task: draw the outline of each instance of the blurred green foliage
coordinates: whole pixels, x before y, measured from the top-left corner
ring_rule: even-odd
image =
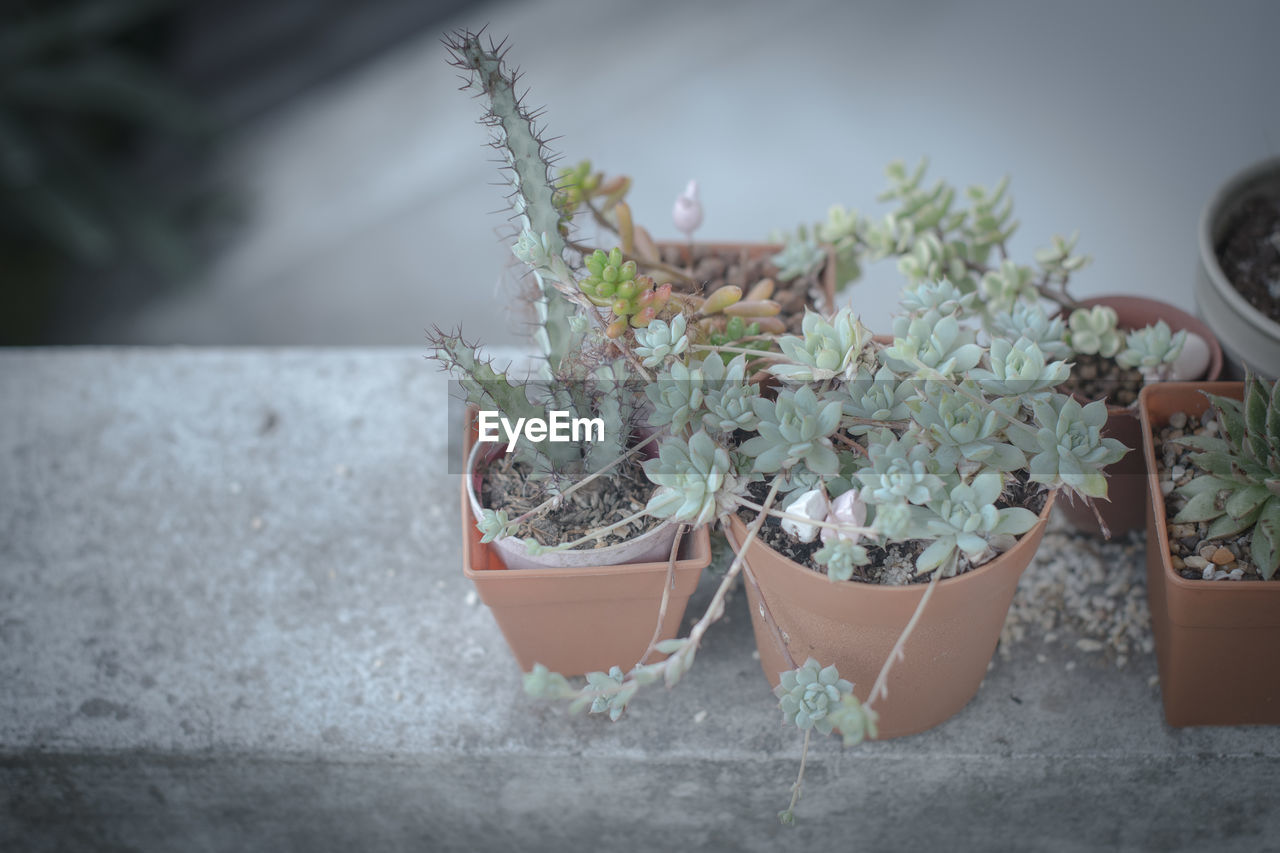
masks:
[[[162,65],[176,3],[167,0],[0,0],[0,299],[0,341],[28,344],[29,329],[49,302],[51,284],[70,269],[98,269],[123,262],[140,265],[162,276],[176,276],[189,269],[189,247],[174,217],[172,193],[138,179],[140,158],[158,138],[191,142],[204,134],[207,124],[197,104],[170,81]]]

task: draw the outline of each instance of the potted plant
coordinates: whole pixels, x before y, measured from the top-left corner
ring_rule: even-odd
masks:
[[[611,251],[591,246],[585,238],[566,236],[566,246],[600,269],[614,256],[637,263],[658,285],[672,285],[674,296],[701,315],[697,321],[701,331],[722,343],[738,342],[755,349],[767,349],[766,337],[787,332],[799,333],[805,310],[831,311],[834,304],[836,278],[835,257],[829,246],[797,242],[789,244],[738,242],[695,243],[692,238],[704,216],[695,180],[677,197],[672,214],[673,224],[686,235],[687,242],[656,241],[644,227],[636,223],[626,198],[633,181],[628,175],[606,176],[585,159],[572,168],[560,169],[555,200],[566,225],[590,224],[617,245]],[[603,305],[613,297],[611,292],[590,294]],[[590,288],[599,291],[599,282],[591,282]]]
[[[510,165],[516,209],[525,228],[515,253],[531,266],[542,382],[515,381],[498,371],[458,334],[432,332],[433,356],[454,375],[479,419],[469,426],[463,492],[465,570],[496,617],[524,670],[542,663],[574,675],[611,665],[631,666],[654,654],[654,645],[675,632],[693,586],[710,559],[706,528],[700,525],[684,548],[682,527],[644,512],[649,485],[640,467],[658,434],[644,435],[636,428],[644,398],[626,365],[632,349],[612,343],[667,310],[671,289],[639,274],[635,263],[614,257],[608,273],[613,298],[606,313],[589,293],[591,285],[568,267],[559,189],[550,176],[547,152],[514,92],[514,80],[496,51],[473,36],[459,37],[451,46],[458,64],[472,72],[471,84],[484,95]],[[558,415],[570,433],[562,440],[554,433]]]
[[[1280,644],[1280,425],[1280,385],[1249,376],[1244,382],[1165,383],[1142,390],[1141,415],[1150,484],[1147,514],[1147,580],[1166,719],[1172,725],[1280,724],[1280,659],[1270,652]]]
[[[1069,374],[1068,362],[1046,353],[1032,337],[992,334],[981,344],[973,320],[984,310],[975,295],[947,281],[919,280],[907,287],[891,339],[877,340],[847,308],[828,318],[806,312],[799,335],[731,340],[703,322],[723,306],[746,301],[734,292],[688,299],[640,272],[662,268],[625,250],[577,252],[542,149],[496,52],[464,34],[450,46],[488,98],[514,171],[522,229],[513,252],[535,274],[548,386],[540,392],[582,416],[610,411],[610,453],[554,451],[580,461],[574,477],[560,477],[549,450],[528,449],[528,467],[552,483],[552,497],[516,515],[480,501],[471,555],[492,555],[478,546],[501,541],[593,480],[598,483],[627,462],[639,465],[652,488],[642,509],[563,544],[518,538],[530,558],[575,547],[621,524],[665,522],[700,529],[717,518],[730,527],[735,554],[704,611],[683,637],[668,637],[657,627],[637,657],[588,671],[580,684],[540,660],[524,675],[525,691],[617,719],[646,684],[675,685],[690,668],[706,630],[723,615],[726,593],[743,576],[760,612],[756,632],[762,655],[776,639],[787,669],[771,673],[785,716],[806,733],[840,731],[847,743],[880,733],[898,734],[937,723],[968,700],[985,670],[1016,580],[1034,550],[1056,493],[1105,497],[1105,467],[1125,453],[1120,443],[1100,435],[1107,415],[1102,401],[1086,404],[1054,390]],[[873,679],[867,660],[849,656],[839,637],[806,636],[789,615],[787,580],[774,584],[758,555],[761,543],[779,546],[778,530],[801,541],[823,539],[795,569],[843,600],[846,590],[873,580],[898,581],[904,606],[882,626],[889,639]],[[437,355],[459,374],[471,400],[519,415],[533,398],[482,361],[457,337],[436,333]],[[916,708],[887,705],[887,690],[921,666],[953,685],[937,696],[903,686]],[[926,640],[938,632],[972,641],[966,657],[933,661]],[[675,546],[666,562],[658,622],[664,622],[675,600]],[[535,569],[492,573],[473,564],[473,573],[518,578]],[[783,820],[792,821],[801,783],[798,779]],[[752,381],[760,364],[771,382]],[[657,445],[657,454],[641,461],[644,447]],[[861,618],[851,611],[835,622]]]
[[[1137,393],[1147,379],[1216,379],[1222,367],[1221,349],[1206,325],[1176,307],[1157,300],[1132,296],[1108,296],[1078,300],[1070,294],[1070,278],[1090,260],[1075,253],[1076,238],[1054,237],[1049,246],[1036,252],[1033,265],[1011,260],[1007,243],[1017,227],[1006,179],[990,189],[970,186],[962,195],[948,182],[925,183],[926,162],[912,171],[895,162],[888,167],[889,187],[879,200],[894,202],[896,208],[879,221],[840,206],[832,208],[826,220],[813,227],[813,234],[835,246],[839,285],[857,281],[865,264],[893,256],[909,284],[946,278],[963,294],[975,294],[979,318],[989,334],[1032,338],[1045,354],[1072,361],[1072,373],[1062,388],[1085,401],[1105,399],[1109,408],[1105,433],[1134,450],[1108,472],[1113,487],[1108,504],[1066,500],[1058,506],[1077,528],[1096,533],[1121,533],[1141,527],[1145,485],[1136,412]],[[788,242],[803,242],[807,232],[799,231]]]
[[[1198,236],[1200,263],[1195,294],[1200,313],[1225,344],[1233,377],[1240,378],[1246,368],[1271,379],[1280,375],[1280,274],[1280,158],[1272,158],[1245,169],[1226,183],[1206,206],[1199,223]]]

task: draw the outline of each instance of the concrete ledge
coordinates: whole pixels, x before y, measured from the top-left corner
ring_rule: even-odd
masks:
[[[646,849],[775,850],[782,844],[836,843],[875,849],[1280,849],[1280,741],[1274,728],[1173,730],[1163,724],[1151,655],[1134,657],[1123,671],[1065,644],[1022,643],[995,664],[977,699],[951,722],[921,736],[846,750],[823,738],[812,751],[798,827],[783,830],[775,821],[795,774],[801,739],[784,727],[756,662],[742,595],[705,645],[694,671],[676,691],[648,690],[620,724],[581,716],[525,698],[502,637],[460,573],[455,481],[447,472],[445,382],[416,350],[60,350],[0,354],[0,850]],[[1142,571],[1129,559],[1116,573]]]

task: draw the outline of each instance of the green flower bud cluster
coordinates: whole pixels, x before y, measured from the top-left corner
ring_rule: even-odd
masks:
[[[636,261],[624,260],[621,249],[615,248],[608,253],[597,249],[586,261],[588,275],[577,283],[579,287],[593,304],[609,308],[615,319],[610,323],[607,335],[613,338],[620,337],[629,325],[634,328],[645,328],[667,304],[671,295],[671,287],[669,283],[657,287],[651,277],[637,274]]]

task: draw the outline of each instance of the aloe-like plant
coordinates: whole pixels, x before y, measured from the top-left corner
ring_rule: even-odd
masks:
[[[1249,550],[1262,578],[1272,580],[1280,567],[1280,382],[1268,382],[1253,375],[1246,377],[1242,401],[1207,393],[1222,427],[1222,436],[1199,435],[1187,436],[1173,440],[1197,450],[1190,460],[1202,472],[1177,490],[1189,500],[1174,518],[1174,523],[1209,522],[1207,538],[1215,539],[1236,535],[1251,529]]]

